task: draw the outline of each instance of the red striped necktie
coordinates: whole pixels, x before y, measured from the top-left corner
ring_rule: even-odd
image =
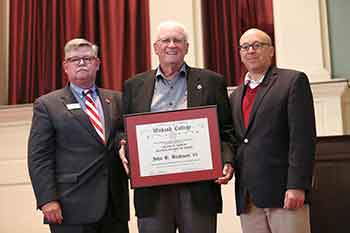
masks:
[[[96,105],[92,97],[92,90],[90,89],[85,89],[84,92],[85,98],[86,110],[85,110],[88,116],[90,121],[94,127],[96,131],[102,140],[105,145],[105,139],[104,131],[100,116],[97,110]]]

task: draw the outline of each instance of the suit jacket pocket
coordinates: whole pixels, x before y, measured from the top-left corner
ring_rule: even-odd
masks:
[[[77,183],[78,181],[78,175],[77,173],[73,173],[71,174],[61,174],[56,177],[57,182],[60,183]]]

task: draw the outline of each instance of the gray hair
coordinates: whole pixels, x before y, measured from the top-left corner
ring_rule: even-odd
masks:
[[[76,38],[69,41],[65,44],[64,50],[65,54],[65,58],[67,58],[67,54],[73,50],[79,47],[83,47],[84,46],[89,47],[92,49],[94,56],[97,56],[98,52],[98,46],[92,43],[85,39],[81,38]]]
[[[167,20],[169,21],[164,21],[159,24],[157,28],[157,35],[156,40],[157,40],[161,39],[159,38],[160,32],[162,28],[181,28],[183,32],[184,36],[184,40],[187,41],[188,39],[188,33],[186,27],[182,24],[176,21],[172,20]]]

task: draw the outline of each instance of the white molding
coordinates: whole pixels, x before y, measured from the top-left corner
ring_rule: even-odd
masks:
[[[14,160],[0,161],[0,169],[1,173],[0,180],[0,185],[25,185],[30,184],[30,182],[27,165],[27,161],[28,160],[25,159],[21,160]]]
[[[313,93],[315,110],[317,133],[318,136],[345,135],[350,135],[350,95],[349,80],[334,80],[334,81],[319,83],[312,83],[311,88]]]
[[[329,47],[328,29],[326,5],[326,0],[310,0],[306,1],[302,0],[286,1],[274,0],[273,4],[275,39],[276,59],[277,65],[280,67],[295,69],[303,71],[308,75],[311,82],[327,81],[331,80],[331,67]]]
[[[194,56],[195,62],[194,66],[197,67],[203,68],[204,66],[204,54],[203,37],[202,10],[201,1],[197,0],[193,0],[193,42],[192,42],[194,49],[195,53]]]

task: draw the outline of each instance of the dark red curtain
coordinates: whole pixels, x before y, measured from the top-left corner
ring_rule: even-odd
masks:
[[[35,0],[25,1],[21,0],[10,0],[10,47],[9,88],[9,104],[16,104],[29,103],[34,101],[36,97],[66,85],[67,81],[62,68],[62,63],[64,56],[64,44],[71,39],[78,37],[83,37],[98,45],[100,49],[99,53],[102,63],[101,70],[98,74],[97,82],[98,86],[111,89],[121,90],[123,81],[136,73],[144,71],[151,67],[150,45],[149,0]]]
[[[203,37],[204,49],[204,57],[205,67],[222,74],[226,77],[228,85],[237,85],[242,82],[242,78],[246,71],[240,60],[238,47],[240,38],[244,31],[250,28],[258,28],[263,30],[269,34],[274,41],[273,18],[273,13],[272,0],[202,0]]]

